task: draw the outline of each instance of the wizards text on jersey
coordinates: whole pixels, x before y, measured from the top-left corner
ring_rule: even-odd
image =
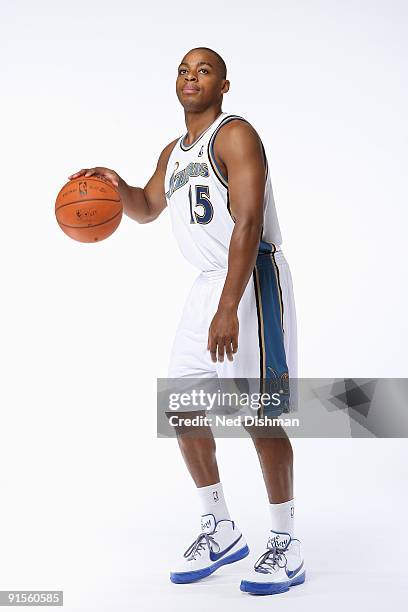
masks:
[[[169,185],[169,189],[166,194],[166,198],[170,198],[173,193],[178,189],[186,185],[189,181],[190,177],[199,177],[197,176],[205,177],[209,177],[209,171],[207,163],[192,162],[187,165],[187,167],[177,172],[179,164],[180,163],[176,161],[174,170],[170,178]]]

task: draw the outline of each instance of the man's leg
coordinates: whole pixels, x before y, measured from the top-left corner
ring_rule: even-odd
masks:
[[[230,516],[225,500],[217,466],[215,441],[210,427],[176,427],[178,443],[186,465],[196,485],[202,508],[201,525],[200,534],[184,553],[184,558],[179,562],[178,567],[171,572],[170,577],[173,583],[189,583],[203,578],[211,574],[223,565],[235,562],[244,558],[249,554],[249,549],[240,531]]]
[[[296,319],[290,271],[283,254],[272,249],[271,254],[259,254],[254,272],[252,296],[247,291],[248,299],[252,297],[252,302],[243,302],[243,311],[240,319],[241,329],[240,344],[241,356],[251,360],[246,367],[242,367],[237,371],[238,362],[231,376],[251,378],[258,384],[259,379],[268,382],[268,389],[285,390],[287,396],[289,379],[296,380],[297,372]],[[241,583],[241,591],[257,594],[271,594],[286,591],[292,586],[304,582],[305,574],[300,541],[295,537],[294,528],[293,471],[293,455],[291,443],[282,428],[265,426],[253,428],[249,431],[253,440],[259,459],[269,499],[270,531],[265,550],[255,562],[253,571]],[[251,357],[257,339],[258,360]],[[285,400],[281,408],[287,410],[287,397],[280,397]],[[257,372],[251,375],[251,363],[257,367]],[[269,408],[269,417],[273,415],[274,408]],[[267,409],[258,416],[268,416]]]
[[[177,438],[180,449],[186,465],[192,478],[197,487],[205,487],[220,482],[219,474],[216,456],[216,444],[211,429],[203,426],[202,431],[198,431],[193,434],[188,432],[178,434]]]
[[[274,436],[262,434],[262,428],[253,428],[249,430],[258,455],[268,496],[271,521],[271,530],[275,533],[285,533],[294,538],[294,509],[293,486],[293,452],[291,443],[284,430],[280,427],[275,430]]]
[[[287,436],[279,437],[257,437],[256,435],[252,437],[259,459],[270,504],[281,504],[293,499],[293,455],[292,446]]]
[[[216,456],[216,446],[211,427],[201,426],[199,427],[180,428],[177,434],[178,444],[188,470],[196,485],[202,508],[202,517],[214,516],[215,522],[222,520],[230,520],[230,514],[228,510],[224,496],[223,489],[220,479]],[[206,520],[202,521],[202,528]]]
[[[216,447],[211,428],[206,426],[194,427],[190,426],[180,427],[176,425],[175,429],[179,446],[186,465],[196,486],[202,509],[200,532],[197,538],[187,549],[170,575],[172,582],[179,583],[189,583],[208,576],[223,565],[235,562],[248,555],[249,549],[235,522],[231,518],[225,501],[216,458]],[[200,275],[193,287],[186,304],[176,335],[169,367],[169,379],[174,379],[175,384],[184,390],[188,390],[190,381],[194,391],[194,378],[209,382],[217,376],[207,348],[209,321],[213,313],[203,309],[203,304],[211,304],[215,286],[213,282]],[[187,414],[183,411],[177,414],[178,419],[200,416],[200,410]],[[172,412],[173,422],[176,414]]]

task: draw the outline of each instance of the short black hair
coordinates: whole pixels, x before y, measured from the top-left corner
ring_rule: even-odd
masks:
[[[192,51],[203,50],[211,53],[216,57],[219,67],[222,79],[226,79],[227,75],[227,68],[226,64],[224,60],[219,53],[212,49],[205,47],[198,47],[190,50],[189,53]]]

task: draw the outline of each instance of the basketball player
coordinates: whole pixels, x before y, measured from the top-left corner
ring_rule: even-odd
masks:
[[[169,367],[169,377],[276,378],[281,381],[297,376],[296,324],[291,275],[281,248],[281,236],[276,213],[268,165],[263,145],[255,129],[244,118],[222,111],[223,96],[229,89],[225,63],[218,53],[207,48],[194,48],[186,54],[178,68],[176,92],[184,111],[187,132],[167,145],[160,155],[155,172],[144,188],[129,186],[115,171],[100,167],[82,170],[68,177],[102,175],[118,187],[126,214],[141,224],[154,221],[165,209],[169,209],[174,233],[184,256],[201,271],[191,290],[176,334]],[[269,499],[270,531],[265,550],[255,563],[252,573],[242,580],[240,589],[248,593],[269,594],[287,591],[290,586],[304,582],[305,574],[300,542],[294,537],[293,454],[288,437],[254,437],[253,439],[258,454]],[[178,436],[178,442],[202,504],[201,532],[170,574],[173,583],[189,583],[206,577],[223,565],[235,562],[248,555],[249,549],[230,512],[225,499],[217,465],[213,434],[202,436]]]

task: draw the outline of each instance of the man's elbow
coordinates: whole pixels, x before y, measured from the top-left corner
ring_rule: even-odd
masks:
[[[235,226],[237,230],[243,233],[253,236],[257,237],[261,235],[263,224],[263,220],[257,215],[252,215],[244,217],[239,217],[235,222]]]
[[[158,211],[160,212],[148,212],[139,218],[138,221],[141,224],[147,224],[152,222],[156,220],[159,216],[162,211]]]
[[[145,224],[150,223],[157,219],[160,213],[156,213],[154,214],[150,212],[144,212],[142,213],[129,210],[128,212],[126,209],[124,211],[127,216],[133,220],[140,224]]]

